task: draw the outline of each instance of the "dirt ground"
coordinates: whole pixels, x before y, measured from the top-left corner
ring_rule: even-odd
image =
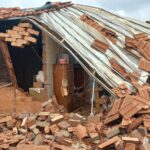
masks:
[[[10,87],[6,87],[8,88],[4,88],[0,89],[0,113],[12,113],[14,109],[14,105],[16,109],[16,112],[23,112],[21,113],[30,112],[34,112],[32,113],[40,111],[41,107],[42,100],[41,102],[32,100],[32,96],[31,98],[29,95],[22,92],[18,90],[16,90],[16,106],[15,104],[14,99],[13,89]]]

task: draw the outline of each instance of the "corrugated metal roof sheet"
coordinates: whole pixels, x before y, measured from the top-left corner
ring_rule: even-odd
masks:
[[[106,11],[102,9],[85,6],[79,5],[75,5],[73,6],[56,11],[43,14],[35,18],[29,19],[40,26],[39,21],[45,25],[52,30],[59,34],[70,46],[74,55],[77,54],[84,60],[83,65],[85,61],[104,81],[105,87],[109,87],[114,88],[121,84],[125,83],[130,89],[134,90],[133,85],[133,81],[136,80],[141,84],[145,83],[149,75],[148,70],[144,69],[146,66],[139,67],[139,63],[142,58],[147,61],[143,63],[149,63],[149,53],[145,53],[150,50],[147,45],[147,51],[142,47],[138,44],[144,41],[147,44],[149,44],[150,29],[150,25],[146,23],[137,20],[126,18],[124,18]],[[50,33],[49,35],[54,36]],[[65,45],[64,43],[61,44]],[[146,36],[143,35],[146,34]]]

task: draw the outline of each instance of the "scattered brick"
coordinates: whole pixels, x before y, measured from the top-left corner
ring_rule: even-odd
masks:
[[[11,120],[13,118],[10,116],[5,116],[7,117],[0,118],[0,124],[3,123],[5,123]]]
[[[58,122],[58,127],[62,129],[67,129],[71,126],[67,121],[63,121],[59,123]]]
[[[131,131],[135,129],[143,123],[143,118],[141,117],[137,118],[136,117],[128,127],[127,126],[128,131]]]
[[[21,144],[17,146],[17,150],[49,150],[49,146],[40,146],[42,145],[38,146],[34,145],[29,144],[31,145],[25,144]]]
[[[7,33],[0,33],[0,37],[3,38],[9,38],[11,36]]]
[[[136,145],[133,143],[126,143],[125,148],[125,150],[135,150],[136,149]]]
[[[31,34],[29,32],[25,31],[20,31],[19,34],[23,36],[29,36]]]
[[[119,117],[119,114],[116,114],[110,117],[108,117],[104,120],[104,124],[108,124],[118,119],[119,119],[120,115]]]
[[[64,118],[64,116],[59,114],[54,115],[56,114],[52,115],[50,115],[52,125],[53,124],[58,123],[62,121]]]
[[[150,70],[150,61],[145,59],[146,58],[141,58],[139,62],[139,65],[138,65],[140,69],[144,70],[149,72]]]
[[[80,140],[88,136],[88,134],[85,126],[79,125],[76,127],[75,128],[74,133]]]
[[[116,99],[114,102],[112,107],[108,114],[108,116],[112,116],[118,113],[119,111],[119,109],[121,105],[121,99]]]
[[[100,40],[95,40],[91,46],[97,50],[104,52],[107,52],[105,51],[109,48],[108,45],[103,42],[99,41]]]

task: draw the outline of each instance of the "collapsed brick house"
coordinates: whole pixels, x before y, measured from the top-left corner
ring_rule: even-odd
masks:
[[[122,17],[99,8],[73,4],[69,2],[67,3],[56,3],[54,8],[26,9],[22,10],[18,8],[0,8],[0,40],[0,72],[0,89],[10,85],[14,92],[13,106],[16,106],[16,96],[19,88],[29,92],[32,97],[37,101],[41,101],[40,106],[35,113],[28,112],[5,115],[0,113],[0,149],[23,149],[27,150],[32,149],[50,150],[48,149],[73,150],[97,150],[101,149],[114,150],[136,150],[148,150],[150,146],[149,140],[150,138],[150,86],[148,81],[150,68],[150,37],[150,25],[141,21]],[[38,106],[32,101],[26,101],[22,104],[26,106],[28,102],[31,106],[31,110]],[[82,111],[86,110],[86,103],[91,104],[87,108],[89,112],[81,115]],[[66,108],[73,113],[67,113]],[[10,94],[6,93],[6,100]],[[42,78],[36,75],[42,74]],[[19,95],[19,103],[22,96]],[[72,110],[79,108],[76,112]],[[83,106],[81,110],[80,106]]]
[[[82,87],[89,76],[93,79],[109,93],[114,96],[117,95],[121,96],[122,94],[112,89],[124,84],[132,91],[135,92],[135,86],[134,81],[136,81],[140,84],[146,83],[149,76],[149,53],[148,49],[149,41],[149,24],[135,20],[122,17],[111,13],[102,9],[80,5],[74,5],[70,3],[64,3],[62,4],[58,4],[56,8],[37,10],[21,10],[17,8],[11,9],[4,9],[1,12],[1,32],[4,32],[8,29],[10,29],[15,26],[23,20],[32,24],[34,29],[40,32],[36,43],[31,45],[26,46],[23,48],[11,46],[11,43],[6,46],[6,42],[1,42],[1,48],[3,52],[8,50],[12,64],[12,71],[9,69],[10,80],[19,87],[27,91],[32,87],[34,81],[34,77],[38,72],[39,70],[43,70],[45,79],[44,86],[47,96],[49,97],[56,93],[57,100],[61,99],[60,103],[65,105],[69,108],[68,104],[71,101],[68,99],[77,99],[74,94],[76,85],[76,90],[83,91],[84,87]],[[62,76],[64,76],[64,72],[69,83],[68,90],[69,94],[67,99],[63,100],[68,102],[67,104],[61,103],[63,98],[59,93],[62,93],[61,84]],[[55,64],[59,64],[59,58],[65,55],[66,54],[69,59],[69,63],[65,65],[65,70],[63,65],[53,65]],[[71,104],[75,107],[76,100]],[[7,68],[11,68],[8,64],[6,59]],[[8,57],[4,55],[4,60]],[[85,99],[85,97],[80,97],[81,99]]]

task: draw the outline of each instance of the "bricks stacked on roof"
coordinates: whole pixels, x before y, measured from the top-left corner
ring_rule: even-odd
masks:
[[[148,72],[149,70],[150,72],[150,39],[148,35],[149,34],[144,33],[134,34],[134,38],[125,37],[125,50],[126,50],[140,58],[138,68]],[[117,38],[117,34],[113,31],[110,29],[105,27],[90,16],[89,16],[85,14],[81,16],[80,19],[81,20],[89,26],[92,27],[105,37],[103,38],[110,40],[115,46],[118,39]],[[97,50],[103,52],[101,53],[106,53],[106,51],[110,48],[111,50],[111,46],[108,44],[107,40],[97,39],[95,39],[93,43],[92,42],[91,47]],[[130,79],[130,76],[120,64],[113,58],[109,58],[109,62],[110,62],[112,68],[117,72],[127,79]],[[137,53],[135,54],[136,53],[131,50],[135,49]]]
[[[71,2],[67,2],[63,3],[57,3],[52,6],[55,6],[49,9],[36,10],[31,8],[29,9],[21,9],[17,7],[13,8],[0,8],[0,20],[4,19],[8,19],[12,18],[21,17],[29,16],[38,15],[44,13],[51,12],[49,11],[59,10],[59,9],[67,7],[72,5]]]
[[[97,50],[101,51],[105,53],[108,48],[109,48],[107,44],[99,40],[95,40],[91,46]]]
[[[39,34],[39,32],[34,30],[33,28],[32,30],[32,25],[29,23],[21,23],[19,24],[17,25],[19,26],[14,26],[11,30],[7,30],[6,33],[0,33],[0,39],[1,37],[4,41],[9,42],[10,42],[12,46],[19,47],[24,47],[26,45],[30,45],[28,44],[34,43],[34,45],[37,41],[38,40],[34,37],[32,36],[38,36]]]
[[[133,52],[129,50],[132,49],[137,49],[137,53],[138,52],[143,56],[140,59],[139,64],[139,68],[146,71],[150,71],[150,66],[149,68],[150,60],[150,40],[149,36],[145,33],[139,33],[141,34],[136,34],[135,33],[134,38],[132,38],[126,37],[125,42],[126,49],[127,49],[131,52]]]
[[[89,16],[85,14],[80,17],[81,20],[95,29],[99,32],[103,34],[105,36],[111,41],[115,44],[117,41],[117,36],[115,32],[107,28],[106,28],[98,23],[98,22],[93,19]]]

